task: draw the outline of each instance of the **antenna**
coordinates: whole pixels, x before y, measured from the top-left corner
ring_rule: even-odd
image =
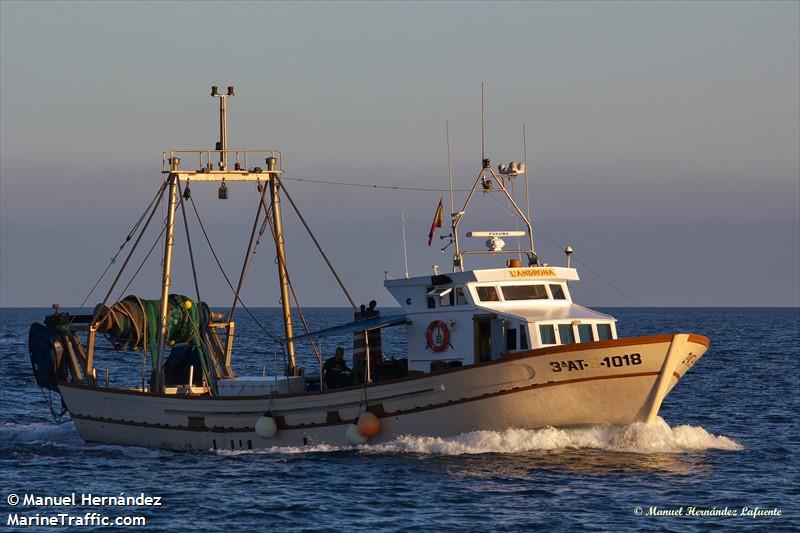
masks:
[[[450,148],[449,129],[449,125],[448,121],[445,121],[446,131],[447,160],[448,164],[448,174],[450,194],[450,208],[451,218],[454,211],[453,186],[453,182],[451,166],[451,153]]]
[[[407,254],[406,234],[405,227],[404,213],[401,209],[401,222],[403,242],[403,246],[404,266],[405,270],[404,271],[405,277],[407,280],[410,276],[409,274]]]
[[[526,214],[529,223],[531,223],[530,210],[529,185],[529,173],[526,172],[525,177],[525,190],[526,210]],[[525,168],[527,172],[528,166],[527,153],[526,130],[526,125],[523,121],[522,126],[523,142],[524,160]]]
[[[535,250],[535,242],[533,233],[533,229],[530,211],[529,180],[527,153],[526,122],[522,122],[524,162],[526,171],[525,176],[525,190],[526,210],[526,214],[529,232],[529,239],[532,256],[528,261],[539,266],[540,262]]]
[[[481,82],[481,136],[482,164],[485,168],[485,120],[484,87],[484,82]]]

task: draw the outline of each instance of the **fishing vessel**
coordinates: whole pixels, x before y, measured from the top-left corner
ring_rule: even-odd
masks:
[[[232,149],[227,147],[227,102],[234,94],[233,86],[223,93],[215,85],[210,95],[219,100],[220,138],[214,149],[174,149],[162,154],[162,184],[114,257],[124,259],[102,302],[89,314],[56,311],[30,327],[29,350],[37,385],[61,396],[60,414],[67,413],[85,441],[187,450],[246,449],[324,444],[351,445],[389,441],[403,435],[452,436],[469,431],[653,422],[665,397],[707,350],[708,338],[686,332],[618,339],[615,318],[572,302],[570,284],[580,280],[567,248],[566,266],[545,265],[536,253],[530,216],[509,191],[509,185],[525,173],[525,164],[513,162],[494,168],[486,155],[461,209],[453,207],[452,182],[449,244],[453,244],[452,271],[425,275],[386,279],[384,285],[400,306],[384,314],[374,303],[357,307],[285,186],[282,151],[275,149]],[[227,199],[229,185],[250,181],[256,215],[238,282],[226,276],[234,297],[230,310],[214,313],[200,299],[187,213],[193,211],[212,252],[213,247],[192,198],[191,185],[198,181],[219,183],[218,198]],[[278,347],[283,369],[270,375],[240,376],[232,370],[236,350],[235,313],[245,306],[240,294],[253,251],[264,235],[274,245],[283,324],[281,337],[264,328],[263,344]],[[299,330],[292,316],[292,302],[299,305],[287,266],[282,214],[283,199],[289,201],[354,308],[354,321],[318,331]],[[150,300],[133,295],[112,299],[164,197],[167,210],[153,248],[163,240],[160,297]],[[142,354],[141,380],[134,386],[116,386],[95,369],[98,345],[105,342],[122,351]],[[506,204],[523,229],[463,230],[472,203],[489,195]],[[173,250],[183,224],[193,268],[196,297],[171,294]],[[326,361],[316,345],[320,338],[353,335],[351,361]],[[381,331],[392,327],[405,329],[407,353],[396,359],[383,357]],[[468,269],[465,261],[475,255],[497,262],[494,268]],[[305,346],[316,354],[313,368],[298,365],[298,350]],[[430,234],[441,224],[443,205],[441,201]],[[478,248],[464,247],[463,242],[479,242]],[[507,248],[505,239],[518,244]]]

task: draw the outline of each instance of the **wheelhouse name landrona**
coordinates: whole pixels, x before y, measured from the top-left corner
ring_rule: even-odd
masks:
[[[26,507],[31,506],[61,506],[65,507],[80,506],[161,506],[161,496],[150,496],[140,493],[137,495],[127,495],[124,493],[114,496],[101,496],[89,493],[83,493],[79,494],[74,492],[68,495],[50,496],[43,496],[32,493],[23,495],[21,505]]]

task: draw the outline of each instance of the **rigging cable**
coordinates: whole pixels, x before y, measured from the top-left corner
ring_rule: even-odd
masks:
[[[245,304],[241,298],[237,293],[223,267],[214,249],[200,216],[192,197],[189,198],[191,204],[203,234],[211,252],[223,276],[231,290],[233,291],[242,307],[256,324],[263,331],[274,341],[280,342],[281,339],[268,330],[255,316]]]
[[[573,259],[610,286],[639,307],[644,307],[641,303],[627,293],[584,262],[576,258]],[[533,229],[534,232],[542,236],[549,242],[558,248],[563,248],[565,247],[538,229]],[[496,198],[490,194],[489,196],[505,209],[513,214],[513,210],[508,206],[504,205]]]
[[[298,312],[299,317],[306,333],[310,333],[310,328],[306,319],[298,298],[294,289],[285,260],[282,262],[280,254],[276,254],[276,261],[281,261],[283,270],[286,276],[287,282]],[[268,213],[264,221],[268,224],[277,250],[278,242],[278,237]],[[317,359],[321,365],[322,359],[321,349],[319,349],[313,339],[309,338],[310,343]],[[260,201],[265,204],[263,194]],[[265,211],[269,209],[264,204],[264,206]],[[259,240],[257,246],[263,231],[262,227],[262,232],[259,236]]]
[[[382,189],[408,191],[437,192],[444,193],[446,189],[438,188],[410,187],[400,186],[369,184],[358,183],[350,182],[332,181],[304,178],[298,178],[282,177],[281,180],[287,180],[320,184],[331,185],[355,187],[361,188]],[[455,192],[469,192],[469,189],[454,189]]]
[[[264,200],[264,196],[266,192],[266,187],[262,187],[259,180],[258,188],[261,200],[258,205],[245,256],[243,262],[239,280],[236,288],[234,292],[234,300],[231,306],[228,317],[228,321],[233,321],[236,305],[250,264],[251,252],[254,254],[253,245],[262,209],[265,205]]]
[[[159,202],[157,200],[154,204],[145,224],[142,228],[138,236],[121,267],[117,275],[108,290],[102,302],[102,305],[106,305],[110,296],[123,273],[128,263],[132,257],[145,232],[152,220],[159,206]],[[167,184],[167,180],[164,180],[159,192],[158,198],[162,198]],[[96,315],[91,322],[94,323],[97,319]]]
[[[602,280],[621,294],[639,307],[643,307],[643,304],[642,304],[595,270],[585,263],[577,258],[572,258],[578,263],[591,272],[600,279]],[[534,230],[539,234],[556,247],[564,248],[564,246],[556,242],[545,234],[538,230]]]
[[[363,188],[408,191],[433,192],[439,192],[443,193],[444,189],[434,188],[410,187],[386,185],[370,184],[302,178],[295,178],[283,177],[282,180],[291,180],[301,182],[306,182],[320,184]],[[575,258],[575,261],[580,264],[625,297],[638,306],[642,307],[643,305],[624,291],[580,259]],[[558,247],[562,247],[557,242],[538,229],[533,229],[534,233],[539,234],[551,243]],[[530,212],[530,199],[526,185],[526,206],[528,210],[528,217]],[[471,189],[453,189],[457,192],[470,192]],[[525,150],[527,153],[527,144],[525,141]],[[500,204],[505,208],[511,211],[507,206]],[[491,193],[489,196],[497,201]],[[287,195],[293,205],[291,198]]]
[[[157,236],[143,259],[124,288],[120,292],[116,300],[121,300],[132,284],[138,274],[144,266],[157,245],[158,245],[167,226],[165,219]]]
[[[83,309],[83,307],[95,290],[111,267],[116,261],[118,257],[124,248],[131,239],[146,216],[154,202],[157,202],[164,190],[165,184],[161,186],[145,209],[124,240],[120,245],[115,255],[111,258],[109,263],[90,290],[79,306],[79,311]]]
[[[286,186],[282,186],[285,196],[289,201],[312,240],[341,288],[355,311],[358,311],[356,304],[340,278],[338,274],[313,233],[302,214],[285,187]]]
[[[258,189],[260,193],[260,200],[250,239],[241,274],[239,284],[235,293],[235,298],[239,300],[239,295],[244,278],[249,270],[252,259],[261,241],[261,238],[269,225],[273,238],[275,238],[275,234],[270,218],[271,209],[266,205],[265,198],[267,187],[259,182]],[[309,328],[298,299],[293,289],[285,263],[283,263],[283,267],[286,274],[288,284],[291,291],[302,322],[304,326],[306,333],[310,332]],[[265,218],[258,233],[258,236],[254,244],[255,231],[258,226],[258,222],[262,209],[265,214]],[[312,340],[312,347],[318,360],[321,361],[321,355]],[[235,304],[235,300],[228,319],[232,320]]]
[[[178,194],[180,195],[182,199],[180,203],[186,237],[192,270],[194,284],[196,292],[197,303],[202,301],[200,293],[198,278],[196,268],[190,234],[188,224],[188,218],[186,214],[185,204],[183,200],[185,199],[183,195],[191,196],[191,192],[189,186],[189,180],[187,179],[185,194],[182,190],[180,179],[177,179]]]

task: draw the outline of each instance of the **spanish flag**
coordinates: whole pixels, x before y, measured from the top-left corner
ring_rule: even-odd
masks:
[[[443,197],[441,197],[437,207],[433,221],[429,233],[428,242],[428,246],[430,246],[436,229],[443,227]]]

